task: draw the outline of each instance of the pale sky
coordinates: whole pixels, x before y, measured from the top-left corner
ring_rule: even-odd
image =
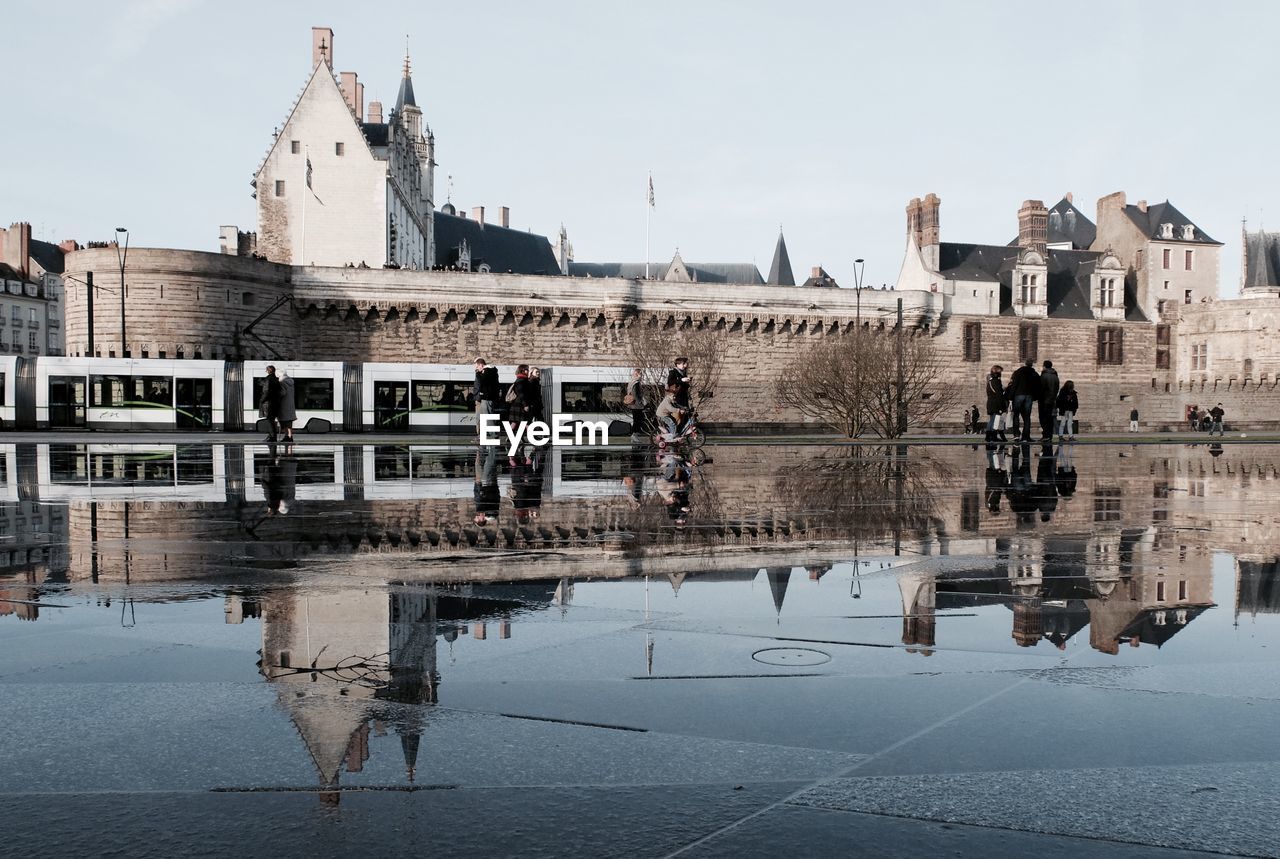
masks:
[[[1238,289],[1241,220],[1280,228],[1276,121],[1270,95],[1279,76],[1280,4],[1265,2],[880,3],[814,2],[491,2],[486,4],[129,0],[110,3],[19,2],[6,5],[7,128],[0,144],[0,221],[29,220],[39,238],[107,239],[115,225],[130,227],[133,245],[216,250],[219,224],[256,228],[249,180],[309,74],[311,25],[334,28],[336,69],[358,71],[369,100],[394,101],[408,33],[417,99],[437,139],[437,205],[444,203],[448,173],[458,208],[511,206],[513,226],[552,236],[563,222],[581,261],[644,261],[646,175],[653,172],[657,204],[652,220],[651,259],[667,261],[677,246],[689,262],[753,261],[766,274],[780,223],[798,280],[820,263],[844,285],[852,285],[852,259],[865,257],[867,284],[893,282],[904,250],[904,206],[913,195],[940,194],[943,240],[1002,244],[1016,235],[1016,210],[1025,198],[1053,204],[1068,190],[1091,218],[1098,196],[1123,189],[1131,200],[1170,201],[1221,242],[1223,293]]]

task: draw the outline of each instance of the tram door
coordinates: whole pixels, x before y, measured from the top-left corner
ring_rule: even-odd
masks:
[[[77,428],[86,426],[87,385],[84,377],[49,377],[49,387],[48,408],[50,428]]]
[[[373,431],[392,432],[408,431],[409,427],[409,383],[405,381],[374,381],[374,424]]]
[[[178,378],[175,382],[176,425],[180,429],[189,429],[208,430],[212,428],[212,381],[207,378],[188,379]]]

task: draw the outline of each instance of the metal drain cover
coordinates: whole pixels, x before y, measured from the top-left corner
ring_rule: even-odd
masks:
[[[788,667],[809,667],[824,664],[831,660],[830,654],[816,649],[782,647],[761,649],[752,654],[753,660],[764,664]]]

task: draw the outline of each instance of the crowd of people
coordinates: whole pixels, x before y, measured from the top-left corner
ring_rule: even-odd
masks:
[[[1045,360],[1040,371],[1035,370],[1034,361],[1029,360],[1012,373],[1007,385],[1003,380],[1003,366],[993,365],[986,379],[985,400],[985,440],[991,444],[1010,441],[1005,431],[1009,429],[1019,442],[1028,443],[1033,439],[1032,412],[1037,414],[1041,441],[1052,440],[1055,435],[1061,440],[1074,440],[1078,431],[1079,396],[1073,381],[1061,382],[1051,360]],[[966,411],[965,422],[966,430],[976,433],[982,431],[981,409],[976,404]]]

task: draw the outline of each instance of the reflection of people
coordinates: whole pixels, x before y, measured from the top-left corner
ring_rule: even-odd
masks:
[[[1036,476],[1032,489],[1036,509],[1040,512],[1040,518],[1042,522],[1049,522],[1057,504],[1057,495],[1053,451],[1051,442],[1045,442],[1042,446],[1040,457],[1037,463]]]
[[[1006,490],[1010,508],[1017,516],[1018,527],[1025,527],[1033,523],[1036,506],[1036,500],[1033,494],[1030,467],[1031,454],[1029,445],[1015,445],[1012,454],[1012,466],[1010,483]]]
[[[692,470],[688,463],[680,457],[673,455],[663,455],[659,462],[660,468],[655,487],[674,525],[681,527],[686,524],[689,511],[689,498]]]
[[[536,455],[528,459],[517,460],[516,464],[511,471],[511,495],[517,524],[526,524],[538,517],[541,505],[544,482],[543,468],[544,460],[542,456]]]
[[[1072,461],[1073,445],[1069,444],[1063,444],[1058,447],[1056,458],[1055,483],[1058,495],[1064,499],[1069,498],[1074,495],[1077,483],[1077,475]]]
[[[280,375],[280,399],[278,421],[286,442],[290,445],[293,441],[293,425],[296,419],[295,381],[283,370]]]
[[[1001,512],[1000,503],[1003,492],[1008,483],[1007,474],[1004,467],[1004,457],[1003,448],[993,448],[988,454],[988,461],[986,471],[986,478],[987,506],[990,512],[997,514]]]
[[[632,376],[626,387],[623,403],[631,412],[632,422],[632,441],[645,441],[645,407],[642,386],[642,370],[638,368],[632,370]]]
[[[473,488],[475,504],[474,524],[482,527],[492,521],[496,521],[500,505],[500,493],[497,481],[497,447],[487,446],[479,449],[475,457],[475,475]]]
[[[288,514],[296,496],[297,460],[292,454],[287,452],[283,455],[278,454],[275,445],[272,445],[269,460],[262,473],[261,481],[266,499],[268,516]]]

